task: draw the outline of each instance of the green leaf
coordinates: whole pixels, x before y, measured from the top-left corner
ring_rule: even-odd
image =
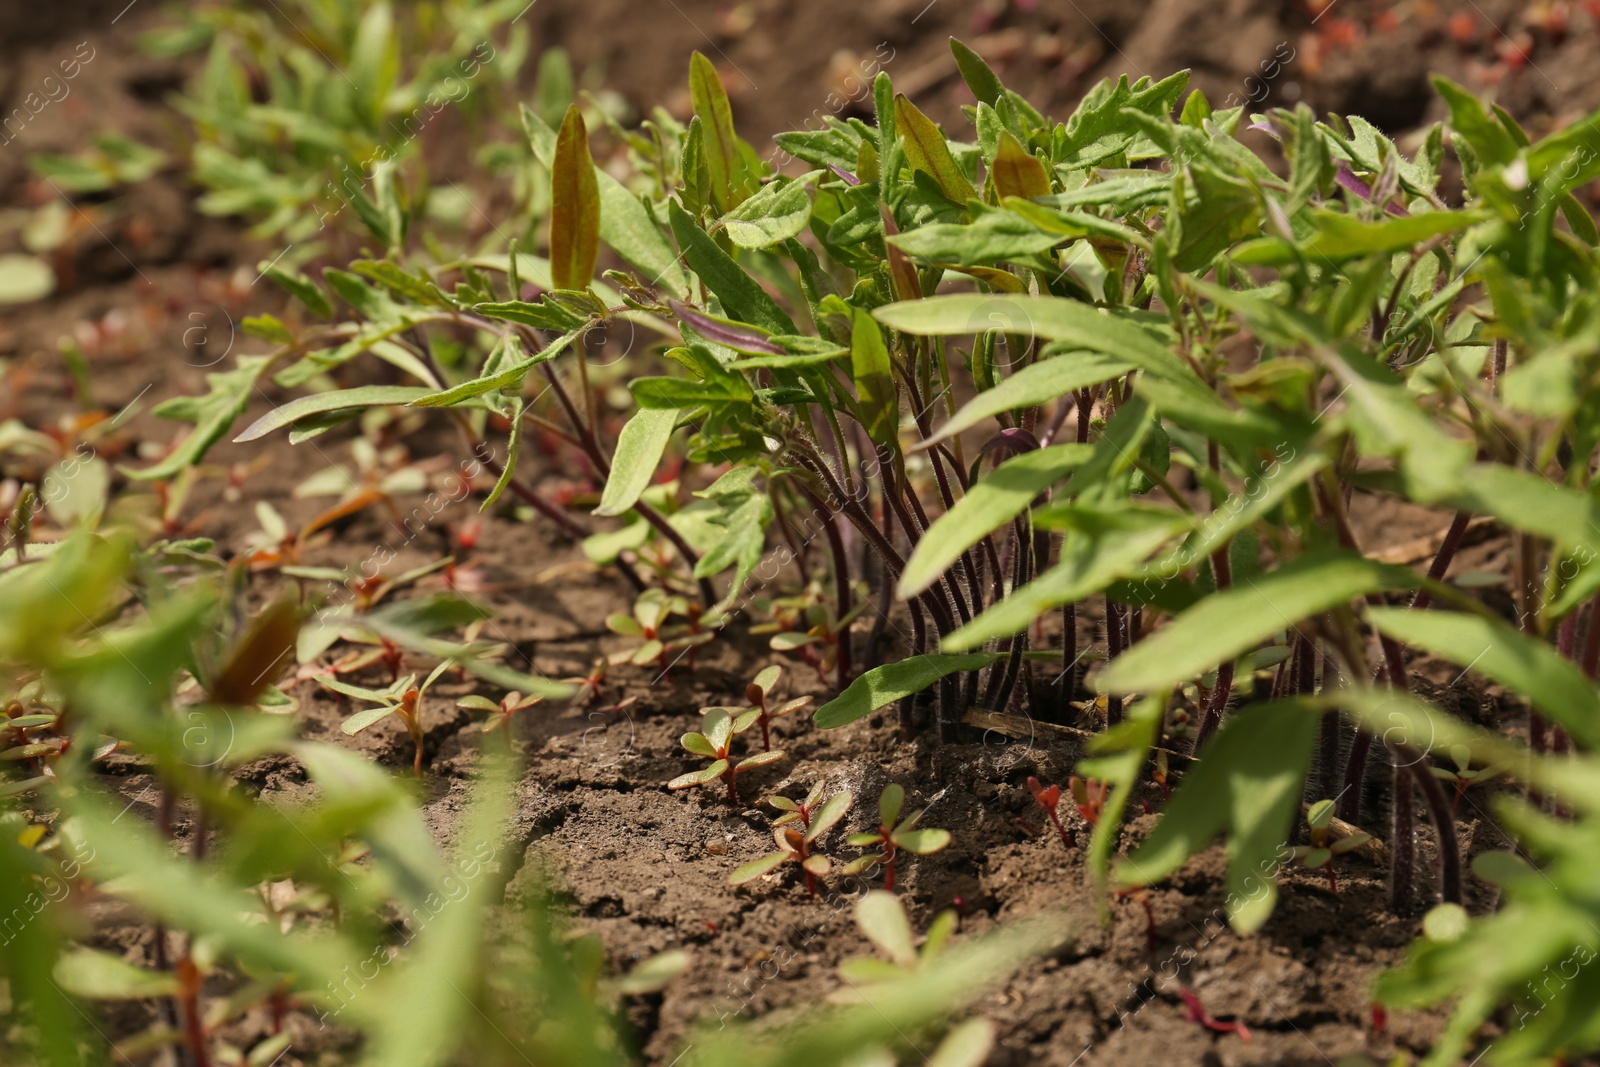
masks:
[[[1282,860],[1280,850],[1294,823],[1320,722],[1320,713],[1306,701],[1288,700],[1254,705],[1234,714],[1207,747],[1204,759],[1195,763],[1177,789],[1165,815],[1133,853],[1115,865],[1116,880],[1124,886],[1147,886],[1167,878],[1220,834],[1227,831],[1227,901],[1230,924],[1243,935],[1255,931],[1270,917],[1277,897],[1276,872]]]
[[[200,461],[211,446],[227,432],[233,421],[246,407],[258,380],[273,360],[271,356],[241,356],[234,371],[206,374],[206,381],[211,391],[203,397],[180,397],[158,404],[153,413],[159,417],[180,419],[195,422],[195,428],[178,448],[158,463],[148,468],[127,471],[130,477],[144,481],[168,479]]]
[[[602,516],[618,516],[628,511],[649,484],[664,452],[676,424],[678,410],[668,408],[646,409],[640,408],[629,420],[620,433],[610,472],[599,505],[592,513]]]
[[[875,668],[859,676],[837,697],[818,709],[813,718],[819,728],[830,729],[853,722],[899,699],[917,693],[954,672],[983,669],[1005,656],[1000,651],[960,655],[923,654]]]
[[[397,705],[387,704],[382,706],[367,709],[351,716],[341,723],[341,732],[353,736],[374,725],[394,713],[397,709]]]
[[[1120,693],[1175,686],[1249,650],[1280,631],[1308,617],[1348,603],[1354,598],[1388,589],[1415,589],[1419,578],[1405,567],[1381,564],[1343,550],[1307,554],[1262,577],[1212,595],[1124,653],[1099,674],[1096,683],[1103,692]]]
[[[597,183],[585,123],[576,104],[569,106],[558,136],[551,176],[550,253],[552,278],[556,289],[586,290],[593,278],[598,251],[601,210]]]
[[[704,140],[704,158],[709,177],[712,199],[719,215],[727,213],[744,199],[741,179],[744,173],[727,93],[714,66],[706,56],[696,50],[691,56],[689,80],[693,112],[701,121]]]
[[[950,37],[950,46],[961,75],[977,100],[993,108],[1004,92],[1004,86],[994,71],[978,53],[954,37]]]
[[[1476,96],[1447,78],[1435,75],[1432,80],[1434,88],[1450,109],[1450,126],[1454,135],[1466,141],[1477,158],[1485,164],[1502,166],[1511,163],[1520,151],[1517,143],[1503,125],[1490,116]]]
[[[734,244],[746,249],[765,249],[797,236],[805,230],[811,215],[811,203],[804,179],[794,180],[780,178],[766,185],[722,217],[727,236]]]
[[[673,296],[681,298],[688,292],[687,279],[677,260],[677,254],[644,204],[615,178],[597,166],[595,172],[600,203],[599,218],[599,236],[626,261],[645,272],[652,284],[663,285]],[[524,126],[536,157],[548,168],[553,168],[557,133],[525,106],[521,109]]]
[[[907,967],[915,965],[917,961],[913,931],[902,904],[894,894],[883,890],[872,890],[863,895],[854,908],[856,921],[863,934],[895,962]]]
[[[780,852],[765,856],[736,868],[728,877],[728,885],[735,886],[745,884],[774,870],[793,857],[793,853]]]
[[[1047,196],[1051,193],[1049,175],[1043,163],[1029,153],[1009,130],[1001,130],[996,154],[989,171],[996,197],[1001,200],[1014,196],[1026,200]]]
[[[895,125],[906,160],[913,170],[925,172],[934,179],[949,200],[962,207],[977,194],[957,163],[940,128],[901,93],[894,96]]]
[[[719,778],[727,771],[729,764],[726,759],[719,759],[703,770],[688,773],[672,779],[666,787],[670,790],[677,790],[694,786],[706,784]]]
[[[729,315],[741,321],[758,326],[775,334],[795,334],[799,332],[790,318],[765,290],[705,233],[676,201],[670,201],[668,207],[671,228],[691,269],[722,302]]]
[[[1263,238],[1237,248],[1231,257],[1237,264],[1257,266],[1289,266],[1302,257],[1334,263],[1372,255],[1384,255],[1409,250],[1434,237],[1461,231],[1483,220],[1486,215],[1477,211],[1433,211],[1369,222],[1342,212],[1314,208],[1308,213],[1316,232],[1296,247],[1279,237]]]
[[[842,792],[832,795],[812,816],[810,825],[803,838],[808,842],[813,842],[825,834],[847,814],[853,802],[853,794],[849,792]]]
[[[42,299],[54,292],[56,281],[54,271],[44,259],[32,255],[20,254],[0,255],[0,304],[25,303]]]
[[[1502,685],[1531,702],[1589,750],[1600,746],[1600,692],[1577,665],[1548,645],[1496,619],[1445,611],[1412,611],[1395,608],[1367,608],[1366,617],[1380,631],[1404,643],[1448,659]]]
[[[355,388],[305,395],[275,408],[254,422],[233,439],[236,444],[255,440],[307,417],[328,412],[359,408],[408,404],[422,397],[431,395],[433,391],[423,387],[401,386],[364,386]]]
[[[78,997],[94,1000],[139,1000],[176,996],[179,992],[179,981],[174,973],[148,971],[111,954],[85,948],[76,948],[57,959],[52,977],[66,992]]]
[[[1045,231],[1017,213],[1001,208],[984,213],[969,224],[936,223],[919,227],[889,238],[889,243],[916,259],[967,266],[987,264],[998,261],[1013,261],[1047,251],[1063,239],[1057,234]]]
[[[1083,599],[1110,586],[1113,582],[1139,573],[1147,556],[1182,527],[1183,517],[1165,509],[1129,508],[1106,510],[1078,508],[1074,527],[1062,544],[1060,563],[943,638],[940,649],[949,653],[981,646],[987,640],[1019,633],[1044,611]],[[1090,469],[1084,465],[1077,474]]]
[[[1059,297],[988,294],[951,294],[885,305],[873,311],[880,322],[905,332],[923,336],[962,336],[994,330],[1023,337],[1065,342],[1079,349],[1104,353],[1124,360],[1157,377],[1179,382],[1199,382],[1191,370],[1169,351],[1165,341],[1126,314]]]
[[[576,340],[584,327],[579,327],[560,336],[536,354],[515,362],[503,369],[441,391],[426,391],[408,403],[415,407],[449,407],[497,390],[518,388],[533,368],[557,356]],[[507,352],[513,354],[520,351],[520,343],[513,338],[508,344]],[[491,305],[478,305],[477,310],[482,310]]]
[[[1129,709],[1125,720],[1089,740],[1088,750],[1092,757],[1079,762],[1079,774],[1107,784],[1111,787],[1092,833],[1086,864],[1101,895],[1099,906],[1103,920],[1109,920],[1108,895],[1112,858],[1122,831],[1123,817],[1153,747],[1159,738],[1170,694],[1164,691],[1151,694]]]
[[[893,833],[891,838],[897,847],[916,854],[930,854],[946,848],[952,839],[949,831],[941,829],[912,829]]]
[[[899,425],[899,404],[889,352],[877,323],[864,311],[857,310],[853,315],[851,349],[852,375],[865,419],[865,428],[874,443],[893,449],[897,446]]]
[[[1030,505],[1041,492],[1090,458],[1095,449],[1091,445],[1071,443],[1030,451],[1007,460],[991,473],[979,479],[949,512],[937,519],[919,540],[900,579],[896,592],[904,600],[926,590],[968,550],[985,536],[1007,524]]]
[[[1061,346],[1048,346],[1039,361],[1026,366],[992,388],[981,392],[964,406],[931,436],[924,447],[956,435],[1005,412],[1039,405],[1122,375],[1134,368],[1127,361],[1096,351],[1063,351]]]

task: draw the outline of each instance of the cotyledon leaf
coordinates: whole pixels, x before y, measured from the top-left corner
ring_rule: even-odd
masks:
[[[1122,693],[1179,685],[1258,645],[1272,635],[1301,621],[1370,593],[1416,587],[1420,579],[1408,568],[1379,563],[1346,550],[1316,552],[1303,556],[1270,573],[1213,594],[1116,658],[1098,675],[1097,686],[1106,693]]]
[[[1069,443],[1031,451],[1011,458],[989,474],[979,479],[951,510],[936,520],[920,539],[899,581],[898,595],[903,598],[913,597],[930,586],[969,548],[1022,512],[1043,491],[1093,455],[1093,445]]]

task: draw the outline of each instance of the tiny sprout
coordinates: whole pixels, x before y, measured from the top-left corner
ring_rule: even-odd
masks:
[[[1334,857],[1358,849],[1373,839],[1371,835],[1357,831],[1342,834],[1334,825],[1334,801],[1322,800],[1311,805],[1306,815],[1310,845],[1296,846],[1290,852],[1308,869],[1323,869],[1328,880],[1330,891],[1337,893],[1336,876],[1331,862]]]
[[[1454,814],[1468,788],[1507,773],[1508,768],[1502,765],[1492,765],[1471,771],[1471,750],[1467,745],[1451,745],[1449,752],[1456,769],[1452,771],[1437,767],[1430,767],[1431,773],[1437,778],[1454,783],[1455,789],[1451,807]]]
[[[1168,756],[1166,750],[1158,749],[1155,756],[1155,768],[1151,776],[1161,789],[1164,800],[1170,801],[1171,795]]]
[[[689,626],[665,624],[671,616],[691,616],[687,599],[653,587],[641,594],[635,602],[632,614],[615,613],[606,619],[607,628],[620,635],[640,639],[640,644],[632,650],[616,654],[610,658],[611,665],[632,664],[636,666],[657,665],[667,669],[669,655],[709,642],[715,637],[712,632],[700,629],[698,615],[693,616],[695,624]]]
[[[940,955],[957,927],[958,919],[954,910],[945,910],[935,917],[919,950],[912,928],[901,901],[891,891],[875,890],[862,895],[855,908],[855,919],[860,930],[889,960],[863,956],[846,960],[839,965],[838,973],[851,986],[829,998],[835,1001],[853,1002],[861,999],[860,985],[903,979],[927,967]]]
[[[1080,815],[1091,825],[1096,825],[1104,809],[1104,805],[1111,785],[1092,778],[1084,779],[1073,775],[1069,780],[1069,789]]]
[[[541,703],[542,697],[525,697],[517,691],[510,691],[498,703],[480,695],[470,695],[457,701],[457,707],[465,709],[488,711],[491,716],[478,726],[482,733],[489,733],[509,726],[512,715],[516,712]]]
[[[808,894],[816,898],[816,878],[827,875],[833,866],[827,857],[813,852],[811,847],[843,818],[853,804],[854,795],[847,791],[837,793],[823,801],[824,783],[818,783],[803,801],[797,803],[783,796],[768,797],[767,803],[785,813],[774,821],[773,828],[779,851],[739,867],[728,877],[729,884],[735,886],[747,883],[772,871],[789,861],[799,862],[805,872]],[[794,822],[799,822],[802,829],[789,828]]]
[[[1219,1021],[1210,1016],[1197,995],[1189,989],[1180,988],[1178,992],[1185,1005],[1187,1022],[1198,1024],[1209,1030],[1219,1033],[1236,1033],[1242,1041],[1249,1042],[1252,1034],[1242,1021],[1228,1022]]]
[[[1027,780],[1027,786],[1035,801],[1045,812],[1066,847],[1073,848],[1076,843],[1072,835],[1062,824],[1056,811],[1061,797],[1061,787],[1057,784],[1053,784],[1048,787],[1043,787],[1037,778],[1030,776]]]
[[[677,790],[706,784],[719,779],[725,780],[730,802],[737,805],[739,801],[736,778],[739,773],[774,763],[783,758],[783,751],[771,750],[757,754],[735,763],[731,760],[730,749],[734,736],[747,730],[755,723],[758,713],[755,708],[735,716],[727,708],[709,708],[703,710],[702,731],[686,733],[681,739],[682,747],[692,754],[714,760],[712,764],[704,769],[679,776],[668,783],[668,789]]]
[[[319,684],[338,693],[375,705],[352,715],[341,724],[342,733],[354,736],[393,714],[400,716],[414,745],[414,771],[419,778],[423,772],[424,733],[421,722],[421,697],[452,662],[444,659],[430,674],[420,687],[415,686],[415,675],[407,675],[383,690],[368,689],[325,677],[318,678]]]
[[[814,700],[809,696],[798,697],[775,706],[769,705],[768,700],[782,674],[782,667],[774,665],[762,670],[746,689],[745,696],[759,714],[756,719],[762,730],[763,749],[770,750],[770,725],[772,721],[808,708]]]
[[[896,855],[901,850],[920,855],[932,854],[946,848],[952,839],[949,831],[941,829],[917,829],[916,825],[927,809],[919,809],[900,821],[904,797],[904,788],[892,782],[884,790],[879,800],[880,826],[875,831],[852,834],[847,840],[850,845],[858,847],[876,847],[880,850],[861,857],[846,865],[843,872],[848,875],[867,870],[880,863],[885,865],[885,891],[894,889]]]

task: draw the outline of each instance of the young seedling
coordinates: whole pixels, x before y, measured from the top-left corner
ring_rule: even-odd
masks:
[[[1027,786],[1035,801],[1045,812],[1066,847],[1074,848],[1076,844],[1074,837],[1062,824],[1057,813],[1058,804],[1061,798],[1061,787],[1057,784],[1043,787],[1037,778],[1030,776],[1027,780]]]
[[[407,675],[383,690],[374,690],[345,683],[329,677],[319,677],[318,682],[326,688],[374,706],[353,714],[341,724],[341,731],[353,737],[393,714],[400,717],[414,745],[414,772],[419,778],[423,773],[424,737],[421,721],[422,695],[452,663],[444,659],[429,675],[419,688],[415,683],[415,675]]]
[[[836,1002],[858,1002],[862,997],[858,986],[907,978],[930,965],[947,945],[958,924],[958,918],[954,910],[945,910],[935,917],[919,950],[909,919],[899,898],[887,891],[875,890],[864,894],[855,906],[855,919],[860,930],[888,959],[861,957],[845,960],[839,965],[838,973],[851,987],[829,997]]]
[[[1096,825],[1104,809],[1104,804],[1110,789],[1110,784],[1090,778],[1086,780],[1073,775],[1069,780],[1069,789],[1079,813],[1091,826]]]
[[[772,721],[808,708],[814,702],[811,696],[798,697],[777,705],[769,704],[769,698],[782,674],[782,667],[775,665],[762,670],[746,689],[746,698],[758,713],[756,721],[761,726],[763,749],[770,750],[770,725]]]
[[[465,697],[457,701],[457,707],[466,709],[487,711],[491,716],[478,726],[482,733],[488,733],[509,727],[512,716],[515,712],[531,707],[541,702],[541,697],[524,697],[520,692],[510,691],[498,702],[476,694]]]
[[[715,634],[695,626],[665,625],[673,615],[686,616],[690,615],[686,598],[672,595],[656,587],[641,593],[635,602],[632,615],[617,613],[607,617],[606,625],[612,632],[639,639],[640,644],[630,651],[621,652],[610,657],[611,665],[631,664],[637,666],[657,665],[663,668],[670,667],[669,655],[710,642]]]
[[[1219,1033],[1236,1033],[1242,1041],[1249,1042],[1252,1038],[1248,1028],[1242,1021],[1226,1022],[1217,1020],[1209,1015],[1198,996],[1189,989],[1180,988],[1178,992],[1185,1005],[1187,1022],[1198,1024],[1209,1030]]]
[[[1470,748],[1464,745],[1452,745],[1449,752],[1456,769],[1452,771],[1438,767],[1429,768],[1434,777],[1453,783],[1454,789],[1451,806],[1452,814],[1456,811],[1462,798],[1468,789],[1506,773],[1509,769],[1502,765],[1490,765],[1475,770],[1471,769],[1472,756]]]
[[[841,641],[845,639],[851,624],[870,605],[862,590],[861,597],[843,617],[836,619],[818,590],[809,590],[800,597],[781,598],[772,602],[773,621],[751,627],[750,633],[770,633],[769,647],[774,651],[793,653],[815,669],[825,681],[839,663]]]
[[[1371,835],[1359,831],[1336,837],[1337,831],[1334,826],[1334,801],[1322,800],[1311,805],[1305,816],[1310,844],[1293,847],[1291,851],[1306,869],[1321,869],[1325,872],[1331,892],[1337,893],[1337,883],[1332,861],[1335,856],[1358,849],[1372,840]]]
[[[877,847],[877,851],[854,860],[843,869],[846,875],[868,870],[881,862],[885,868],[885,890],[893,891],[897,852],[904,851],[919,855],[933,854],[948,846],[951,839],[949,831],[941,829],[918,829],[916,825],[927,809],[919,809],[901,821],[900,816],[904,799],[904,790],[900,785],[892,783],[884,789],[879,801],[880,825],[875,831],[852,834],[847,840],[850,845],[858,847]]]
[[[702,770],[681,775],[667,783],[670,791],[708,784],[719,779],[725,782],[730,803],[738,805],[737,774],[774,763],[783,758],[783,751],[771,750],[748,757],[735,763],[730,754],[733,737],[749,729],[755,723],[758,713],[755,708],[735,716],[727,708],[709,708],[703,710],[702,731],[686,733],[681,739],[682,747],[692,754],[714,760],[712,764]]]
[[[823,801],[824,784],[819,782],[802,802],[798,803],[782,796],[768,797],[767,803],[785,813],[774,821],[773,828],[779,851],[739,867],[728,877],[729,885],[737,886],[752,881],[791,861],[799,862],[805,873],[808,893],[816,898],[816,878],[828,875],[832,865],[828,857],[812,852],[812,846],[841,820],[853,804],[853,794],[847,791],[837,793]],[[792,827],[797,821],[800,825],[799,830]]]

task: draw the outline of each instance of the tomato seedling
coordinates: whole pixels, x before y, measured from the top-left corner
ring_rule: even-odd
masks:
[[[946,848],[952,839],[949,831],[942,829],[918,829],[917,824],[927,809],[920,809],[901,819],[905,790],[898,784],[892,783],[884,788],[879,801],[880,824],[877,830],[853,834],[847,839],[850,845],[858,847],[872,847],[878,850],[850,862],[844,869],[844,873],[853,874],[868,870],[881,863],[885,866],[885,890],[892,891],[894,887],[897,853],[904,851],[919,855],[928,855]]]
[[[813,851],[813,845],[848,813],[854,799],[853,794],[847,791],[836,793],[824,800],[825,784],[819,782],[801,803],[776,795],[768,798],[767,803],[783,812],[774,822],[773,830],[779,851],[741,866],[728,877],[729,885],[737,886],[750,882],[791,861],[799,863],[805,873],[808,894],[816,898],[816,879],[827,875],[833,866],[829,858]],[[798,830],[791,825],[797,822],[801,825]]]
[[[731,748],[734,737],[754,726],[758,713],[754,708],[736,716],[725,708],[708,708],[703,710],[702,731],[683,734],[681,741],[682,747],[691,754],[713,760],[709,767],[679,776],[668,783],[668,789],[677,790],[708,784],[720,779],[725,782],[730,803],[738,805],[737,776],[741,773],[774,763],[783,758],[784,754],[781,750],[770,750],[733,762]]]

